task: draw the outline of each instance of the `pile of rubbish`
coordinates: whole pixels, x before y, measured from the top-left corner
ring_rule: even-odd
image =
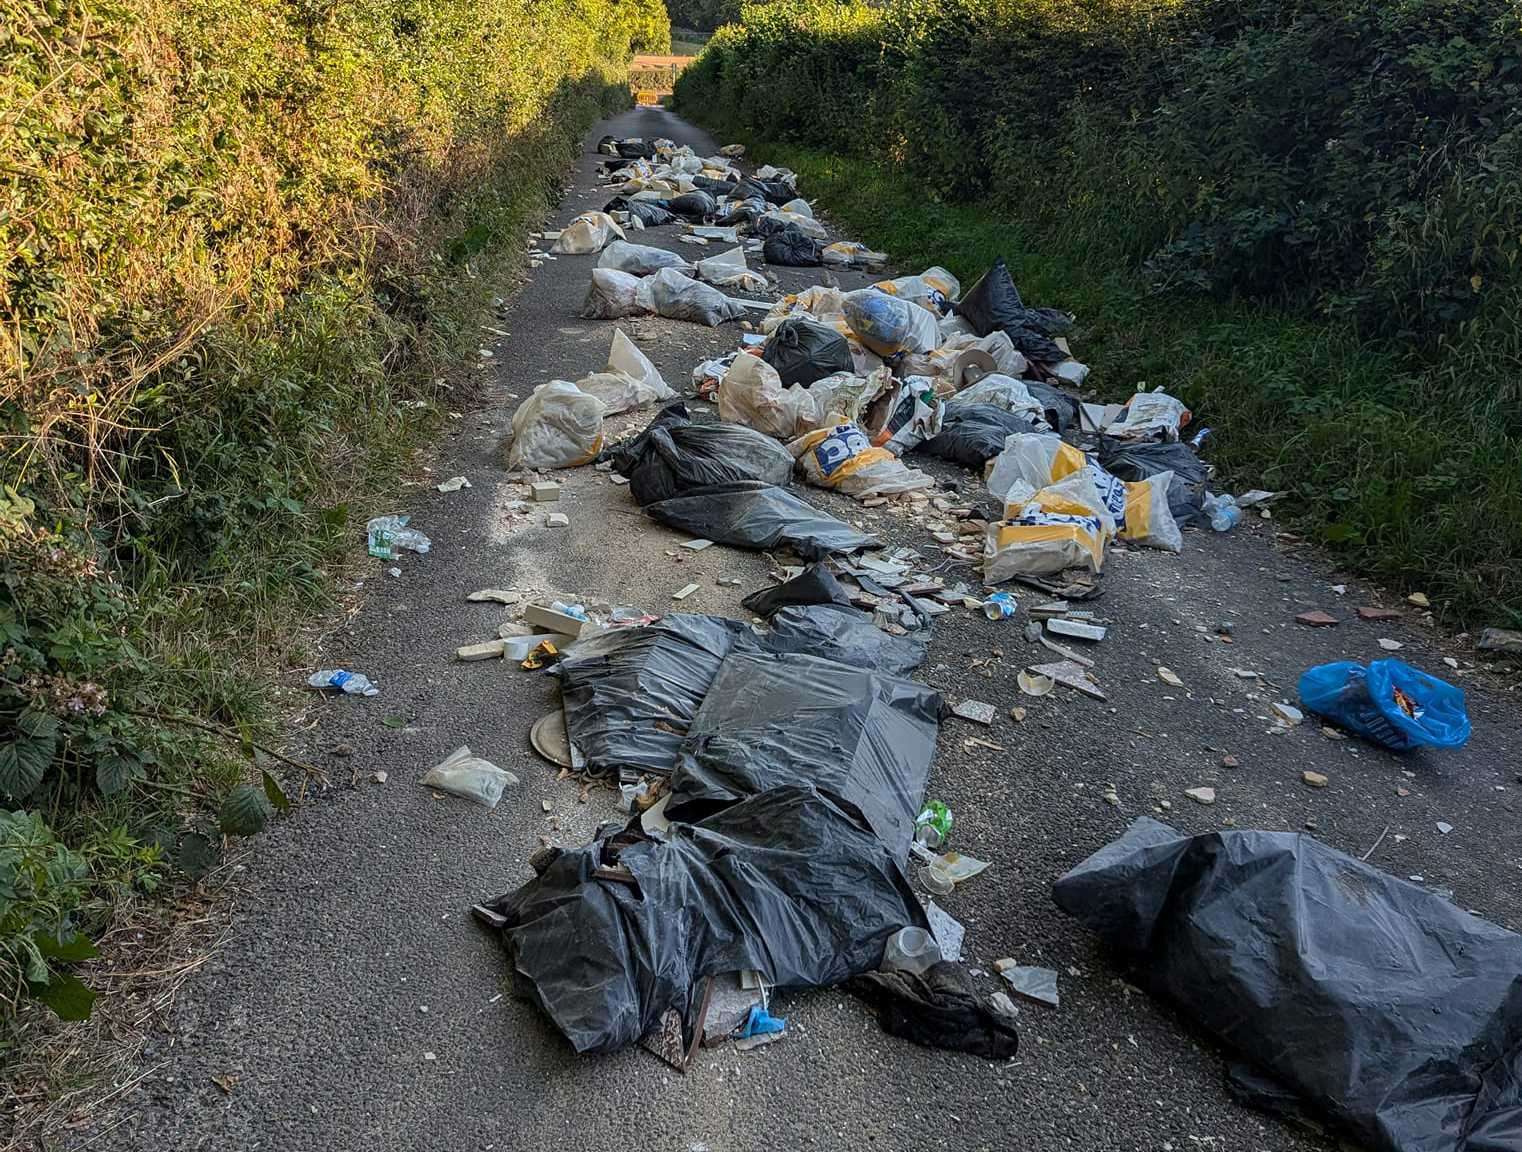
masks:
[[[935,903],[990,866],[950,847],[954,815],[927,793],[942,724],[992,724],[993,705],[943,696],[913,679],[938,616],[964,610],[1022,631],[1040,659],[1018,673],[1021,693],[1042,696],[1060,686],[1104,700],[1091,655],[1107,628],[1093,608],[1109,559],[1134,547],[1180,553],[1191,525],[1226,531],[1273,493],[1215,494],[1188,407],[1163,391],[1136,392],[1123,404],[1096,404],[1079,393],[1090,373],[1069,347],[1075,316],[1025,302],[1001,259],[968,289],[940,266],[847,292],[827,282],[768,301],[740,300],[728,293],[775,294],[749,263],[878,269],[885,255],[830,238],[786,169],[741,170],[737,146],[706,157],[666,141],[602,140],[611,199],[552,236],[555,254],[595,256],[584,316],[611,319],[647,314],[711,325],[754,315],[732,353],[698,364],[684,400],[622,330],[615,330],[605,371],[540,386],[516,411],[505,463],[516,472],[594,466],[612,474],[646,517],[688,536],[687,550],[724,545],[772,554],[774,582],[743,598],[752,622],[686,611],[666,614],[495,589],[476,594],[522,613],[497,639],[460,649],[460,659],[505,658],[555,679],[561,706],[535,726],[533,744],[565,774],[617,788],[625,818],[603,825],[589,845],[539,849],[530,881],[473,909],[507,948],[518,993],[538,1005],[579,1053],[642,1045],[684,1070],[702,1045],[758,1046],[787,1036],[770,997],[778,989],[844,985],[873,1006],[887,1032],[1000,1060],[1017,1052],[1016,1008],[1004,991],[985,995],[961,960],[962,926]],[[1262,1071],[1384,1147],[1495,1147],[1516,1122],[1522,1025],[1518,938],[1302,836],[1244,831],[1189,838],[1144,820],[1056,884],[1056,901],[1136,962],[1144,982],[1260,1065],[1243,1079],[1262,1102],[1276,1091]],[[1300,687],[1305,706],[1391,748],[1456,745],[1469,735],[1461,693],[1396,661],[1314,668]],[[916,518],[935,547],[894,547],[801,496],[798,483]],[[434,771],[485,804],[507,784],[464,748]],[[1000,960],[994,969],[1010,993],[1056,1006],[1057,973]],[[692,260],[628,237],[669,226],[695,247],[730,245],[718,256]],[[370,524],[375,555],[428,546],[395,518]],[[605,417],[660,404],[638,431],[607,433]],[[1023,606],[1008,583],[1030,585],[1052,598]],[[1370,967],[1368,939],[1385,941],[1388,955]],[[538,481],[533,498],[557,499],[558,485]]]

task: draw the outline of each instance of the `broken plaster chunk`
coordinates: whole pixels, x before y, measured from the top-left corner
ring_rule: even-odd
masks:
[[[1056,635],[1093,641],[1103,641],[1107,631],[1104,627],[1078,620],[1051,618],[1046,621],[1047,631]]]
[[[537,502],[551,502],[560,500],[561,486],[558,482],[547,481],[531,483],[530,490],[532,499]]]
[[[1184,795],[1205,806],[1213,805],[1216,801],[1216,794],[1214,788],[1205,786],[1186,789]]]
[[[456,654],[458,661],[470,662],[502,657],[504,653],[505,643],[503,639],[496,639],[475,644],[463,646],[457,649]]]
[[[964,700],[953,706],[952,711],[956,716],[985,725],[992,725],[998,711],[993,704],[975,700]]]
[[[546,526],[550,528],[561,528],[569,526],[569,517],[565,514],[556,512],[548,514],[546,521]]]
[[[1308,786],[1315,788],[1324,788],[1328,786],[1329,780],[1325,774],[1311,770],[1306,770],[1302,772],[1302,781]]]
[[[685,599],[693,593],[699,590],[699,586],[697,583],[690,583],[672,594],[672,599],[680,601]]]

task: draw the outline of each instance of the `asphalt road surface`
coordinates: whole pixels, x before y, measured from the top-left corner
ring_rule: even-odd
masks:
[[[313,698],[292,726],[291,748],[322,762],[334,784],[258,840],[238,895],[233,936],[182,991],[172,1022],[143,1056],[157,1070],[126,1098],[96,1148],[277,1150],[694,1149],[1299,1149],[1331,1142],[1233,1104],[1223,1088],[1223,1054],[1179,1013],[1129,986],[1093,939],[1052,906],[1050,882],[1166,799],[1166,820],[1189,832],[1228,826],[1303,829],[1358,855],[1388,830],[1371,863],[1453,891],[1457,902],[1509,927],[1522,926],[1519,711],[1505,680],[1471,667],[1472,652],[1425,623],[1419,611],[1336,572],[1325,557],[1277,537],[1278,523],[1256,517],[1228,536],[1189,530],[1182,556],[1137,550],[1113,556],[1097,611],[1111,632],[1092,653],[1109,700],[1019,697],[1014,676],[1033,657],[1019,630],[961,610],[939,618],[923,677],[948,695],[994,702],[1000,717],[990,730],[951,718],[943,727],[930,792],[955,810],[955,846],[994,864],[943,902],[967,927],[966,958],[984,971],[1005,955],[1061,972],[1061,1008],[1021,1005],[1022,1054],[1004,1065],[889,1038],[862,1004],[838,990],[782,994],[788,1038],[759,1051],[705,1050],[685,1077],[640,1050],[578,1059],[536,1009],[511,998],[503,949],[467,915],[470,904],[522,884],[541,835],[575,845],[616,812],[607,790],[586,799],[528,747],[528,727],[557,703],[553,682],[504,662],[456,663],[455,647],[494,636],[505,610],[464,599],[475,588],[516,586],[667,611],[679,586],[701,584],[681,610],[740,614],[739,597],[769,582],[765,557],[723,547],[669,557],[680,536],[641,517],[627,491],[589,467],[562,474],[567,529],[505,511],[521,492],[502,469],[500,443],[516,403],[549,378],[575,379],[604,365],[614,323],[579,318],[594,256],[563,256],[538,268],[500,317],[484,406],[453,421],[407,506],[434,549],[397,563],[369,560],[352,616],[327,635],[313,665],[362,670],[382,687],[376,698]],[[1301,670],[1332,658],[1380,658],[1379,636],[1404,641],[1403,657],[1466,684],[1476,735],[1463,751],[1394,757],[1356,740],[1329,740],[1314,721],[1276,734],[1266,702],[1292,696]],[[662,109],[637,109],[595,128],[554,225],[605,201],[591,144],[602,134],[668,136],[708,153],[716,143]],[[461,743],[522,779],[492,812],[418,786],[421,773]],[[734,348],[737,330],[642,319],[640,344],[682,393],[698,360]],[[807,498],[901,543],[934,547],[914,519],[809,489]],[[1356,622],[1355,604],[1406,607],[1399,623]],[[1343,619],[1337,628],[1303,628],[1293,615],[1320,607]],[[636,239],[698,256],[667,227]],[[821,270],[779,270],[784,288],[818,282]],[[935,462],[925,467],[976,492],[978,480]],[[442,495],[429,485],[458,473],[474,487]],[[650,411],[610,420],[611,431],[644,426]],[[1219,798],[1208,808],[1183,795],[1204,784]],[[1124,399],[1126,381],[1096,381],[1111,399]],[[1302,770],[1324,772],[1328,787],[1306,788]],[[1175,671],[1183,689],[1159,680],[1157,664]],[[1005,715],[1018,702],[1029,710],[1022,724]],[[847,288],[868,278],[838,273]]]

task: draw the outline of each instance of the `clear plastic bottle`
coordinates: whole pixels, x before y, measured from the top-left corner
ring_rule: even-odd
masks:
[[[336,688],[347,694],[371,696],[377,695],[379,691],[363,674],[353,673],[343,670],[324,669],[315,672],[309,677],[307,682],[310,687],[321,690]]]
[[[1203,504],[1203,509],[1209,517],[1212,528],[1218,532],[1227,532],[1236,526],[1242,518],[1242,512],[1233,496],[1227,494],[1218,496],[1212,495],[1207,496]]]

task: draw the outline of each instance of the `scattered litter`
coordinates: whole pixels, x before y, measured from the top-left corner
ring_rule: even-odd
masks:
[[[1055,1007],[1059,1007],[1058,973],[1051,968],[1022,966],[1010,966],[1002,969],[999,973],[1016,994],[1028,999]]]
[[[1184,795],[1205,806],[1213,805],[1216,801],[1216,793],[1213,787],[1205,786],[1200,786],[1184,790]]]
[[[1091,675],[1079,664],[1069,659],[1061,662],[1030,666],[1029,672],[1037,676],[1050,679],[1056,683],[1071,688],[1094,699],[1102,701],[1106,699],[1105,695]]]
[[[1441,821],[1436,823],[1437,830],[1440,834],[1447,835],[1453,831],[1453,827],[1451,824]]]
[[[929,801],[915,819],[914,843],[929,849],[938,848],[949,839],[954,822],[954,814],[942,801]]]
[[[367,547],[369,555],[383,559],[397,559],[398,551],[409,550],[425,555],[431,548],[431,541],[423,532],[407,527],[411,517],[403,514],[374,517],[367,522]]]
[[[953,706],[952,710],[955,715],[984,725],[991,725],[996,717],[997,713],[996,707],[992,704],[974,700],[964,700]]]
[[[556,708],[535,722],[530,731],[530,742],[536,751],[547,760],[563,768],[579,771],[585,767],[585,760],[567,737],[563,709]]]
[[[348,695],[376,696],[380,691],[362,674],[339,670],[324,669],[312,673],[307,680],[308,686],[318,690],[337,689]]]
[[[1398,620],[1403,617],[1403,613],[1398,610],[1380,607],[1364,606],[1358,606],[1355,611],[1360,620],[1381,622]]]
[[[394,578],[400,578],[402,575],[402,570],[398,567],[392,567],[387,570],[389,575]]]
[[[1301,624],[1313,627],[1327,627],[1336,626],[1339,622],[1336,618],[1321,610],[1313,610],[1297,614],[1295,620]]]
[[[1006,592],[996,592],[987,598],[983,603],[983,610],[986,617],[991,620],[1005,620],[1014,618],[1017,614],[1019,609],[1019,603],[1012,593]]]
[[[924,928],[909,926],[901,929],[889,938],[885,948],[881,969],[886,972],[897,971],[921,973],[943,960],[941,951],[933,936]]]
[[[1515,658],[1522,658],[1522,631],[1510,630],[1498,628],[1485,628],[1476,645],[1477,651]]]
[[[1050,694],[1055,685],[1054,679],[1050,676],[1023,669],[1017,673],[1017,683],[1022,693],[1028,696],[1039,697]]]
[[[519,782],[514,774],[472,754],[468,746],[462,745],[439,764],[430,769],[421,779],[421,784],[471,800],[488,808],[495,808],[506,787]]]
[[[566,514],[558,512],[547,513],[546,522],[546,526],[550,528],[569,527],[569,519]]]
[[[1396,659],[1372,661],[1366,668],[1354,662],[1336,662],[1313,667],[1301,676],[1297,690],[1306,708],[1347,729],[1397,752],[1419,747],[1453,748],[1463,745],[1469,738],[1471,727],[1462,690]]]
[[[965,935],[965,927],[931,900],[926,904],[924,911],[930,931],[934,936],[946,961],[954,963],[961,960],[962,946]]]
[[[553,502],[559,500],[562,486],[557,482],[544,481],[542,482],[533,482],[530,486],[531,499],[537,502]]]
[[[1377,643],[1380,648],[1386,651],[1397,651],[1404,647],[1404,643],[1388,638],[1378,638]]]
[[[1314,788],[1326,788],[1329,782],[1327,775],[1311,770],[1306,770],[1302,772],[1302,781],[1307,785]]]
[[[696,539],[683,542],[680,546],[683,549],[690,552],[699,552],[711,546],[713,541],[705,539]]]
[[[1424,593],[1418,592],[1413,592],[1407,596],[1407,602],[1424,609],[1430,607],[1430,602],[1428,598]]]
[[[1170,669],[1164,666],[1157,667],[1157,674],[1159,678],[1169,685],[1180,688],[1184,687],[1182,680]]]
[[[547,639],[537,644],[521,662],[521,669],[528,671],[535,671],[549,666],[558,662],[560,657],[559,649],[555,643]]]
[[[1304,718],[1304,714],[1299,708],[1284,702],[1273,702],[1270,706],[1282,723],[1292,726],[1300,724]]]
[[[700,585],[696,583],[689,583],[677,591],[672,594],[672,599],[680,601],[685,599],[693,593],[699,590]]]

